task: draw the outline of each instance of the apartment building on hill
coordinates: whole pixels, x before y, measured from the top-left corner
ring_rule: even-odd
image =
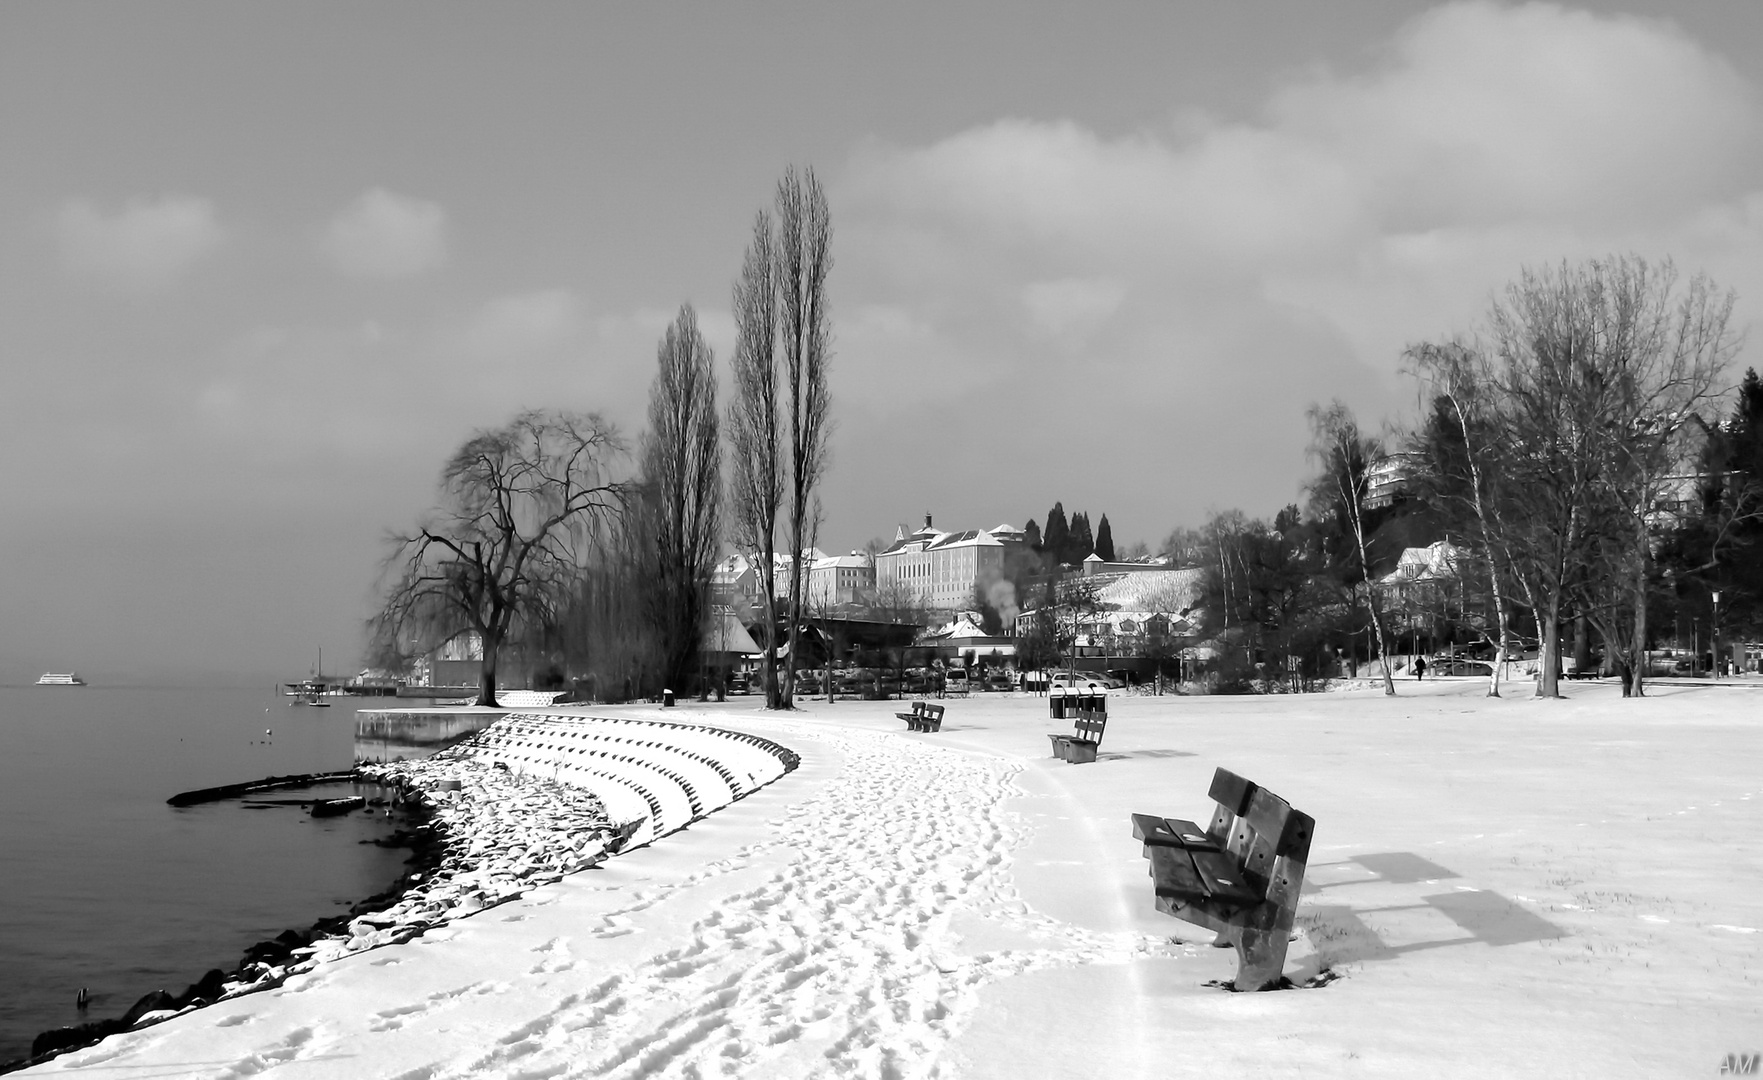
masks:
[[[860,550],[843,556],[826,556],[815,561],[809,571],[807,589],[809,603],[818,607],[838,607],[867,604],[873,598],[875,590],[875,566],[868,555]]]
[[[1005,576],[1007,556],[1028,548],[1023,531],[1005,523],[992,528],[946,532],[935,529],[927,513],[924,526],[908,534],[904,525],[899,527],[893,544],[875,556],[875,586],[878,596],[912,596],[934,611],[957,611],[970,605],[977,587],[987,587]]]

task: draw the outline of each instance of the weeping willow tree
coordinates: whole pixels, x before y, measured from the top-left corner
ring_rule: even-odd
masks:
[[[391,534],[382,571],[382,603],[370,629],[376,639],[413,644],[413,651],[426,651],[465,631],[476,633],[481,645],[478,705],[497,705],[498,664],[506,646],[518,637],[538,638],[560,622],[561,608],[577,590],[591,535],[613,523],[625,505],[627,487],[611,475],[611,466],[626,453],[615,429],[597,416],[527,410],[503,427],[476,432],[448,461],[441,473],[438,504],[409,532]]]

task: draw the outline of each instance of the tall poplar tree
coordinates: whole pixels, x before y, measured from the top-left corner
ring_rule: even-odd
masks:
[[[760,212],[733,296],[738,338],[734,362],[735,397],[729,415],[734,471],[732,491],[737,542],[753,556],[760,574],[768,627],[764,676],[768,708],[790,708],[806,588],[805,551],[812,545],[820,514],[816,490],[826,468],[830,418],[829,373],[832,337],[825,283],[831,267],[831,221],[824,193],[811,169],[799,174],[792,167],[778,184],[774,216]],[[781,687],[775,683],[780,591],[790,653]],[[787,579],[781,591],[776,580],[779,541],[788,546]]]
[[[768,709],[786,706],[776,674],[778,657],[777,558],[778,520],[784,504],[786,460],[781,439],[777,352],[779,313],[774,225],[769,214],[762,209],[755,217],[753,232],[731,300],[738,335],[731,363],[733,390],[727,417],[732,463],[730,491],[733,540],[753,562],[765,625],[761,683]]]
[[[654,539],[651,614],[662,649],[664,685],[685,691],[696,678],[709,599],[710,578],[720,542],[721,458],[713,353],[699,330],[694,310],[685,304],[660,341],[657,352],[657,372],[650,390],[648,429],[642,443],[644,495],[652,503]]]
[[[832,338],[825,283],[832,265],[830,215],[824,192],[811,168],[799,175],[791,167],[779,184],[777,194],[777,262],[786,402],[789,421],[789,451],[788,524],[790,545],[789,619],[788,636],[790,650],[785,679],[784,705],[791,703],[806,590],[807,552],[812,546],[821,514],[816,490],[826,468],[830,423],[830,393],[828,383]]]

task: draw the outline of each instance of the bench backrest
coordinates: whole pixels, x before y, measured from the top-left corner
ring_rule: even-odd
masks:
[[[1286,800],[1223,768],[1216,769],[1208,796],[1218,805],[1206,833],[1238,859],[1257,890],[1264,891],[1269,905],[1295,910],[1306,866],[1315,822],[1309,815],[1294,809]]]
[[[941,722],[945,706],[926,703],[920,703],[924,706],[922,711],[925,718]]]
[[[1099,743],[1106,727],[1106,716],[1105,712],[1098,715],[1079,715],[1074,722],[1075,735],[1079,738],[1088,739]]]

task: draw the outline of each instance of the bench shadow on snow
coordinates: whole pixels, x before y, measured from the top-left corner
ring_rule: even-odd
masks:
[[[1144,749],[1125,752],[1106,751],[1098,752],[1096,761],[1140,759],[1151,759],[1195,757],[1197,753],[1170,749]]]
[[[1565,930],[1492,890],[1458,887],[1448,891],[1412,896],[1412,890],[1396,890],[1387,902],[1306,905],[1297,918],[1317,951],[1305,966],[1323,970],[1346,963],[1391,960],[1407,953],[1436,948],[1477,944],[1500,947],[1566,937]],[[1312,869],[1356,867],[1375,876],[1328,882],[1305,881],[1304,893],[1312,899],[1332,888],[1371,885],[1405,886],[1461,878],[1456,873],[1412,852],[1362,854],[1337,863],[1315,864]],[[1390,944],[1364,917],[1402,916],[1414,913],[1442,915],[1464,933]],[[1307,971],[1294,974],[1294,982],[1301,981]]]

